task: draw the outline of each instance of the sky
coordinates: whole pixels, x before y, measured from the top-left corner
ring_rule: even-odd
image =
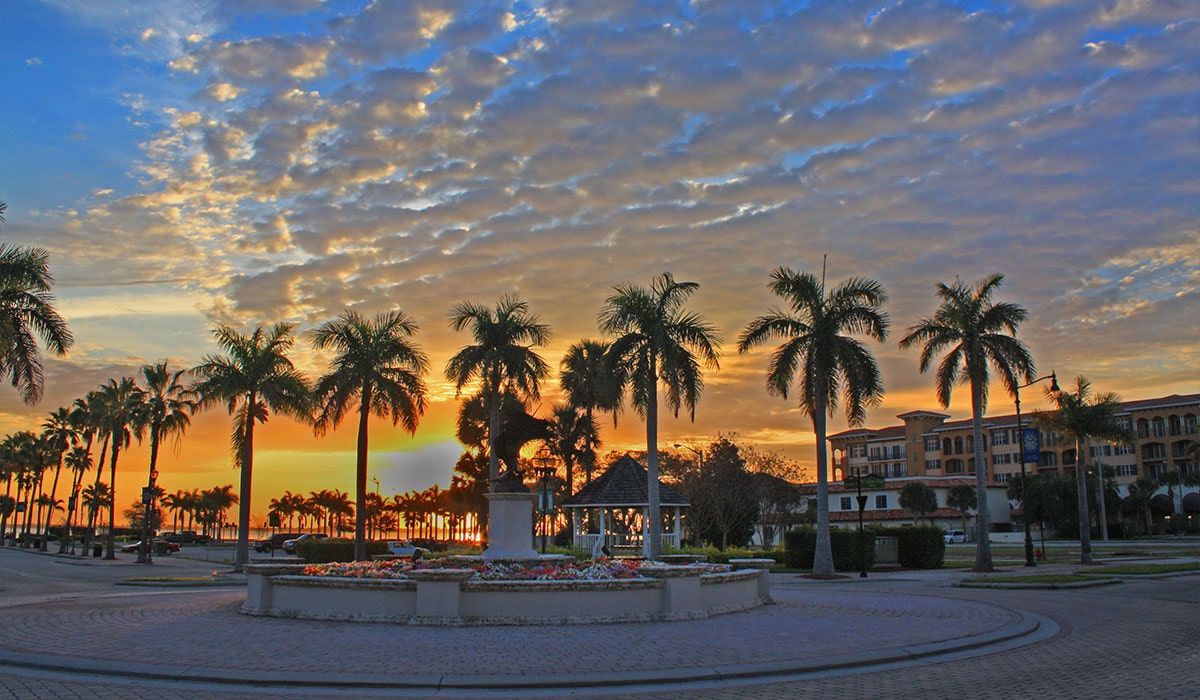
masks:
[[[765,285],[777,265],[826,275],[831,284],[856,276],[878,280],[887,289],[892,336],[873,347],[888,391],[867,426],[893,425],[903,411],[938,409],[931,376],[918,373],[918,353],[896,347],[906,328],[936,310],[935,284],[1005,274],[999,297],[1030,311],[1019,332],[1043,373],[1089,377],[1096,389],[1135,399],[1200,391],[1200,9],[1185,1],[1027,2],[484,1],[244,0],[6,0],[0,31],[0,199],[9,204],[2,240],[49,249],[59,307],[77,339],[67,358],[47,358],[46,398],[30,409],[12,389],[0,391],[0,433],[37,428],[48,412],[151,361],[189,368],[211,351],[214,325],[299,324],[296,364],[315,378],[330,358],[310,349],[307,331],[351,308],[367,315],[398,308],[418,321],[417,343],[431,356],[430,405],[415,436],[377,420],[372,427],[371,472],[385,495],[449,483],[457,398],[442,369],[469,338],[446,323],[453,304],[519,295],[554,333],[542,354],[555,368],[568,345],[599,335],[595,318],[615,284],[647,284],[661,271],[700,285],[687,307],[709,319],[724,339],[719,370],[708,372],[694,421],[663,415],[659,444],[692,443],[727,433],[810,466],[814,460],[811,423],[794,404],[765,393],[766,349],[739,356],[733,349],[740,329],[777,302]],[[254,513],[281,492],[353,487],[353,423],[317,439],[306,426],[274,416],[256,435]],[[230,419],[219,406],[195,417],[187,435],[164,455],[158,482],[168,491],[238,483],[229,458]],[[605,420],[605,450],[645,447],[643,421],[627,409],[615,429]],[[149,463],[144,445],[122,458],[116,500],[134,500]],[[959,388],[946,413],[969,417],[969,393]],[[561,397],[556,376],[545,383],[541,412]],[[1002,388],[992,388],[992,412],[1012,412]],[[1046,405],[1040,390],[1023,392],[1023,407]]]

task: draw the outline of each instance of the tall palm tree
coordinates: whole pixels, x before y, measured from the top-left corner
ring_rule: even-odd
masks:
[[[156,487],[157,464],[159,448],[162,440],[168,437],[180,438],[190,424],[190,416],[196,409],[196,403],[191,397],[191,393],[180,380],[186,370],[169,371],[166,360],[155,364],[143,366],[141,370],[145,386],[141,411],[141,421],[135,432],[140,443],[148,431],[150,452],[147,493],[153,494]],[[152,504],[147,504],[142,530],[142,546],[138,552],[137,563],[147,563],[151,561],[150,545]]]
[[[769,290],[787,301],[787,310],[775,307],[750,322],[738,338],[738,352],[742,353],[776,338],[785,341],[772,354],[768,367],[766,387],[769,393],[787,399],[793,381],[798,379],[801,411],[811,418],[816,439],[817,503],[817,534],[813,571],[816,576],[832,576],[834,572],[829,527],[826,421],[844,397],[846,418],[851,425],[859,425],[866,419],[866,408],[879,402],[884,390],[879,368],[870,351],[849,334],[861,334],[881,342],[887,338],[889,320],[882,308],[887,299],[884,289],[877,281],[852,277],[827,293],[823,280],[812,274],[781,267],[772,272]]]
[[[606,359],[608,344],[600,340],[585,339],[569,347],[560,364],[560,384],[567,394],[569,405],[584,410],[589,425],[594,423],[593,413],[598,410],[612,413],[615,427],[622,402],[622,389],[624,382],[624,367],[613,366]],[[597,441],[586,444],[579,461],[585,472],[586,481],[590,483],[595,468]]]
[[[71,420],[69,408],[61,407],[50,414],[44,423],[42,436],[55,462],[55,469],[49,496],[52,502],[56,500],[57,487],[67,451],[77,440],[79,436]],[[40,546],[41,551],[48,551],[48,536],[52,514],[52,510],[46,514],[42,529],[42,536]]]
[[[382,312],[369,321],[353,311],[345,311],[338,320],[324,323],[313,332],[312,342],[315,349],[333,349],[338,353],[332,361],[330,371],[317,382],[314,401],[319,408],[314,425],[318,435],[338,426],[352,401],[357,399],[359,419],[357,442],[356,486],[355,559],[366,561],[368,425],[370,415],[385,418],[390,415],[394,427],[401,422],[410,434],[414,434],[426,406],[426,386],[422,377],[428,370],[428,357],[410,340],[417,330],[416,323],[400,311]]]
[[[1002,274],[991,274],[971,286],[956,280],[953,286],[938,282],[936,294],[942,303],[933,316],[924,318],[908,329],[900,344],[903,349],[923,342],[919,369],[923,374],[930,368],[936,355],[944,350],[950,350],[937,367],[935,383],[937,398],[943,407],[949,407],[953,387],[957,384],[970,385],[977,498],[976,518],[978,531],[975,568],[980,571],[993,571],[989,534],[991,521],[987,495],[987,465],[982,425],[987,403],[990,364],[1011,396],[1020,384],[1032,381],[1035,375],[1034,362],[1026,346],[1016,338],[1017,327],[1027,318],[1027,311],[1019,305],[1011,303],[993,303],[993,298],[1004,278]]]
[[[513,296],[503,296],[493,309],[476,303],[466,302],[455,305],[450,313],[450,325],[457,332],[468,328],[475,343],[460,349],[448,362],[445,374],[459,392],[468,384],[477,383],[489,410],[489,477],[492,489],[499,474],[499,456],[496,443],[500,431],[501,399],[506,389],[512,390],[522,399],[534,401],[540,396],[539,382],[549,374],[548,364],[532,349],[546,344],[550,336],[549,327],[529,312],[528,303]]]
[[[1121,443],[1131,443],[1134,437],[1117,423],[1115,416],[1122,409],[1119,395],[1110,392],[1093,396],[1090,382],[1083,375],[1076,377],[1074,391],[1045,392],[1056,410],[1035,412],[1035,419],[1041,424],[1074,441],[1076,453],[1076,465],[1077,503],[1079,511],[1079,524],[1081,563],[1087,564],[1093,561],[1090,531],[1091,526],[1088,499],[1086,457],[1090,438]],[[1107,530],[1102,518],[1102,536],[1107,540]],[[1103,498],[1103,486],[1097,496]]]
[[[595,449],[601,442],[598,436],[599,429],[596,420],[584,410],[571,404],[556,404],[551,409],[551,418],[549,424],[549,438],[546,443],[552,453],[563,462],[565,470],[565,479],[568,495],[574,492],[574,468],[577,463],[586,463],[589,454],[594,456]]]
[[[662,382],[666,390],[666,405],[677,416],[681,407],[686,407],[694,421],[695,408],[703,389],[701,362],[710,369],[719,369],[719,333],[702,316],[685,310],[684,304],[700,285],[693,282],[677,282],[668,271],[654,278],[649,288],[627,283],[614,288],[598,317],[600,331],[614,338],[606,355],[612,368],[625,367],[633,405],[646,420],[648,505],[644,524],[644,552],[647,559],[656,560],[661,552],[661,514],[659,498],[657,434],[658,428],[658,383]]]
[[[254,428],[256,423],[265,422],[272,411],[307,420],[309,415],[309,385],[287,355],[294,342],[293,324],[277,323],[269,331],[259,325],[248,337],[223,324],[213,331],[216,342],[223,354],[206,354],[192,372],[200,378],[193,388],[199,398],[198,409],[206,408],[215,403],[224,403],[229,414],[234,417],[231,443],[235,468],[241,468],[239,499],[238,536],[234,567],[239,570],[249,562],[249,538]]]
[[[49,271],[48,253],[45,249],[33,247],[29,248],[0,244],[0,380],[9,378],[13,387],[19,391],[26,404],[33,405],[42,398],[44,378],[42,363],[37,341],[37,336],[51,353],[62,357],[75,342],[66,322],[55,309],[55,299],[51,291],[54,280]]]
[[[96,392],[99,405],[98,422],[108,441],[110,477],[108,498],[109,506],[109,520],[106,541],[105,559],[115,559],[115,475],[120,452],[130,446],[134,427],[139,421],[139,412],[142,407],[142,391],[132,377],[124,377],[119,381],[111,379]]]
[[[64,535],[58,553],[65,553],[71,540],[75,517],[79,510],[78,497],[80,485],[83,477],[93,464],[90,452],[85,445],[75,445],[67,454],[64,459],[64,464],[72,472],[72,487],[70,492],[68,512],[65,521]]]
[[[82,451],[84,455],[74,455],[73,477],[70,493],[76,496],[69,500],[66,532],[58,553],[65,553],[71,536],[71,530],[76,520],[76,514],[81,511],[81,504],[78,496],[82,487],[82,481],[86,473],[92,467],[91,449],[98,430],[91,411],[91,402],[94,392],[90,392],[84,397],[76,398],[70,409],[70,418],[72,425],[83,442],[82,446],[73,448],[72,453]]]

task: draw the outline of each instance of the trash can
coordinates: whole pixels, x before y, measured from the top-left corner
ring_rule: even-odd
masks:
[[[98,558],[103,555],[104,545],[102,544],[96,544],[93,546],[93,550],[92,557]]]

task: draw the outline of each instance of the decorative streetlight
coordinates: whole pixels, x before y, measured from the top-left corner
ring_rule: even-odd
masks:
[[[1022,424],[1019,391],[1047,379],[1051,380],[1050,391],[1055,392],[1060,391],[1055,371],[1050,374],[1033,380],[1025,384],[1014,388],[1014,397],[1016,410],[1017,435],[1019,443],[1022,509],[1023,510],[1025,554],[1026,558],[1025,566],[1030,567],[1036,566],[1033,544],[1031,534],[1031,525],[1028,511],[1026,461],[1036,461],[1040,456],[1040,441],[1035,428],[1030,436],[1026,436]],[[1034,459],[1029,459],[1031,451]]]
[[[141,563],[152,564],[152,556],[154,533],[151,524],[155,485],[159,474],[157,469],[150,469],[148,485],[143,491],[142,498],[144,517],[142,544],[143,555]]]
[[[556,473],[558,461],[546,446],[542,446],[531,460],[535,463],[535,468],[540,480],[540,487],[538,495],[538,511],[540,516],[542,528],[541,539],[541,554],[547,554],[547,533],[548,527],[547,518],[553,512],[554,506],[553,492],[549,486],[549,480]]]
[[[855,467],[853,477],[856,484],[859,526],[859,549],[860,577],[865,578],[868,576],[867,571],[867,559],[865,542],[864,517],[865,506],[867,501],[867,497],[863,495],[862,490],[863,479],[865,475],[864,471],[862,467]]]

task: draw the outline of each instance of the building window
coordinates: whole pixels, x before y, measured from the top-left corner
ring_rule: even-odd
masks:
[[[1170,415],[1168,419],[1169,433],[1172,436],[1177,436],[1181,434],[1182,430],[1182,423],[1180,419],[1177,415]]]
[[[952,459],[947,461],[946,466],[946,474],[952,474],[963,473],[964,467],[962,459]]]
[[[933,452],[940,451],[941,442],[936,436],[931,436],[924,439],[924,449],[928,452]]]
[[[1117,416],[1115,420],[1118,426],[1123,430],[1128,431],[1132,431],[1132,426],[1131,417],[1127,416]]]
[[[1193,435],[1197,433],[1197,415],[1189,414],[1184,417],[1184,430],[1186,434]]]
[[[888,478],[899,478],[907,476],[907,464],[904,462],[899,462],[891,464],[888,468],[887,475]]]
[[[1011,464],[1013,460],[1013,453],[995,453],[992,455],[993,461],[993,465]]]
[[[1136,464],[1125,464],[1121,465],[1116,465],[1115,470],[1116,476],[1121,477],[1136,477],[1138,472]]]
[[[1109,444],[1099,445],[1090,447],[1090,453],[1092,458],[1101,457],[1109,457],[1113,456],[1113,446]]]
[[[1157,417],[1152,420],[1152,433],[1154,437],[1166,437],[1166,424],[1163,418]]]
[[[1164,443],[1149,443],[1142,446],[1142,459],[1166,459],[1166,451]]]
[[[904,459],[906,454],[905,447],[902,445],[893,445],[891,449],[891,454],[890,458],[894,460],[897,459]]]
[[[955,437],[954,440],[954,454],[963,454],[963,441],[961,437]]]
[[[849,458],[862,458],[866,457],[867,449],[865,445],[858,444],[858,445],[849,445]]]
[[[1000,430],[996,430],[992,432],[992,446],[1001,445],[1005,445],[1009,444],[1009,433],[1008,429],[1004,429]]]
[[[852,500],[850,496],[844,496],[840,498],[840,509],[844,511],[847,510],[852,510]]]
[[[1047,431],[1042,433],[1041,437],[1043,446],[1050,447],[1057,445],[1058,439],[1057,434],[1052,431]]]
[[[882,448],[878,446],[871,446],[869,452],[869,459],[873,461],[878,460],[882,458],[881,451]]]
[[[935,471],[941,469],[941,464],[940,460],[935,459],[931,460],[926,460],[925,465],[926,471]]]
[[[887,500],[887,495],[875,495],[875,509],[888,509]]]
[[[1038,465],[1042,467],[1054,467],[1058,466],[1058,457],[1056,453],[1043,451],[1041,454]]]
[[[952,448],[953,444],[952,440],[948,437],[943,440],[943,448],[942,450],[944,454],[952,454],[953,450]]]
[[[1062,466],[1073,466],[1076,462],[1076,450],[1065,450],[1062,454]]]
[[[1118,444],[1113,452],[1118,456],[1125,455],[1132,455],[1136,453],[1135,445],[1131,444]]]
[[[1013,477],[1013,473],[995,473],[994,476],[994,481],[998,483],[1009,483]]]

